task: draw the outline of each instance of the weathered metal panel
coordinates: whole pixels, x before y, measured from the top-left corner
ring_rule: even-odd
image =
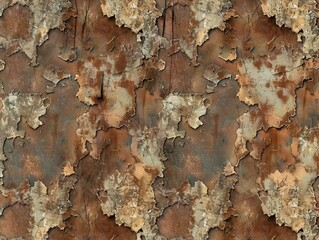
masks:
[[[319,47],[318,9],[316,0],[260,0],[46,0],[0,0],[0,239],[148,239],[261,239],[319,239],[319,177],[318,51]]]

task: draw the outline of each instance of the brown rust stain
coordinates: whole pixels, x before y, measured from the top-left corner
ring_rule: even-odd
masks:
[[[46,111],[39,119],[44,125],[37,128],[28,121],[31,113],[18,108],[17,125],[9,129],[5,116],[0,119],[0,128],[8,139],[0,138],[4,143],[3,173],[0,198],[1,220],[0,238],[49,239],[192,239],[300,239],[313,240],[319,237],[317,225],[319,192],[318,183],[319,158],[317,152],[319,87],[318,89],[317,31],[314,23],[318,20],[318,13],[313,0],[291,2],[287,1],[222,0],[216,1],[112,0],[108,1],[60,0],[50,4],[33,5],[38,1],[4,0],[0,5],[3,14],[0,18],[0,111],[15,113],[15,104],[8,104],[6,98],[15,94],[33,93],[45,100]],[[31,41],[30,46],[22,40]],[[12,132],[21,137],[10,136]]]

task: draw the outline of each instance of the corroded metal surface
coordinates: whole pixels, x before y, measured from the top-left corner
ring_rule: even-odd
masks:
[[[284,0],[100,0],[0,0],[0,210],[0,239],[148,239],[259,239],[296,239],[319,240],[319,168],[319,157],[318,12],[316,0]]]

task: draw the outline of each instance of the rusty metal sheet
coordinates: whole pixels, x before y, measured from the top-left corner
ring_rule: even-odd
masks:
[[[286,239],[293,240],[319,240],[319,117],[318,52],[319,48],[318,3],[314,0],[119,0],[0,0],[0,240],[58,239],[161,240],[167,239],[262,240]]]

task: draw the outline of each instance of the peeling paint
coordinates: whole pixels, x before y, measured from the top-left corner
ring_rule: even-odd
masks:
[[[317,219],[319,216],[319,212],[316,206],[316,201],[312,185],[317,177],[318,169],[318,165],[317,160],[319,152],[318,145],[318,129],[315,128],[310,130],[306,129],[299,137],[295,137],[291,146],[292,152],[294,155],[300,162],[296,163],[294,169],[291,171],[287,170],[283,172],[276,171],[268,176],[263,182],[265,193],[261,194],[260,198],[262,202],[262,209],[267,216],[275,215],[277,224],[281,225],[284,224],[292,228],[298,235],[298,239],[317,239],[319,236],[319,229],[317,223]]]
[[[76,180],[75,178],[69,178],[61,182],[60,181],[56,183],[53,189],[49,193],[47,187],[43,183],[39,181],[35,182],[35,184],[30,190],[29,200],[31,205],[31,211],[32,227],[30,230],[31,236],[35,239],[48,239],[48,234],[49,228],[58,227],[62,230],[65,226],[63,221],[64,219],[64,215],[69,208],[72,204],[69,200],[69,194],[70,190],[74,188]]]
[[[190,229],[193,239],[208,239],[208,233],[211,228],[219,227],[223,229],[226,226],[224,221],[227,215],[227,211],[232,205],[229,199],[229,192],[233,187],[237,179],[233,178],[228,181],[227,180],[219,185],[217,184],[215,188],[209,193],[207,188],[204,184],[200,182],[196,182],[194,187],[191,188],[191,194],[195,200],[192,200],[192,216],[194,220],[193,227]]]
[[[24,6],[28,6],[30,10],[31,15],[29,21],[29,30],[28,28],[29,35],[28,39],[17,39],[17,44],[18,42],[17,51],[21,49],[28,57],[31,61],[33,65],[37,65],[37,46],[41,46],[48,38],[48,34],[51,29],[59,28],[59,29],[63,30],[64,28],[63,16],[67,9],[71,8],[71,3],[67,0],[56,1],[52,0],[50,2],[39,0],[35,1],[23,0],[16,0],[12,1],[8,0],[4,0],[0,6],[0,16],[2,16],[4,10],[16,4],[20,4]],[[11,47],[15,43],[15,39],[10,39],[0,38],[0,47],[1,45],[6,49]],[[43,14],[44,11],[47,14]]]
[[[142,164],[137,164],[128,172],[122,174],[118,172],[104,180],[104,190],[107,191],[107,200],[101,203],[102,211],[109,216],[115,215],[116,221],[118,225],[124,224],[129,227],[134,231],[137,232],[142,229],[145,235],[148,234],[153,235],[149,233],[151,225],[155,223],[156,218],[159,214],[159,212],[155,206],[156,203],[154,193],[152,187],[153,179],[150,170]]]
[[[235,48],[229,48],[231,49],[225,48],[223,47],[220,52],[220,53],[219,57],[225,61],[231,61],[229,62],[236,60],[237,58],[237,49]]]
[[[225,21],[236,15],[234,11],[231,9],[232,5],[229,0],[219,0],[214,2],[202,0],[196,0],[188,3],[192,16],[193,21],[190,22],[190,32],[191,36],[189,41],[184,39],[179,42],[183,52],[196,64],[197,64],[197,47],[202,45],[209,38],[208,34],[210,30],[218,28],[223,32],[226,27]]]
[[[38,118],[46,113],[46,108],[49,107],[44,104],[44,98],[36,94],[16,93],[12,93],[7,96],[2,98],[1,101],[3,107],[0,111],[1,119],[1,126],[0,130],[2,135],[0,145],[2,146],[2,150],[0,154],[0,159],[2,163],[1,170],[1,177],[3,176],[4,166],[3,162],[7,159],[3,151],[3,146],[7,138],[8,139],[13,139],[17,137],[25,138],[25,132],[21,130],[18,130],[18,124],[21,120],[22,116],[26,118],[26,122],[31,128],[35,129],[44,124]]]
[[[206,91],[208,93],[213,93],[214,91],[214,90],[219,82],[225,79],[227,79],[231,77],[231,74],[228,74],[215,68],[214,65],[210,64],[205,70],[203,76],[204,78],[213,84],[212,86],[208,85]]]
[[[0,170],[0,239],[123,239],[127,240],[204,239],[264,239],[315,240],[319,238],[318,132],[319,116],[317,112],[319,100],[318,67],[318,15],[317,2],[313,0],[300,1],[198,0],[103,0],[99,1],[67,0],[2,0],[0,4],[0,131],[1,138]]]
[[[0,71],[3,71],[5,68],[5,62],[2,60],[0,60]]]
[[[71,77],[71,74],[68,74],[62,71],[61,67],[50,65],[49,66],[48,65],[43,73],[43,76],[45,79],[53,84],[53,86],[49,85],[47,88],[46,92],[48,93],[52,93],[54,90],[54,89],[61,80],[67,79]]]
[[[167,98],[163,100],[163,105],[164,105],[162,110],[159,114],[160,121],[159,128],[165,131],[165,135],[169,138],[184,137],[186,133],[182,131],[178,131],[178,125],[182,118],[183,115],[191,128],[196,129],[203,124],[198,118],[206,114],[206,108],[209,107],[204,105],[205,98],[201,96],[197,95],[185,94],[176,94],[172,93]]]
[[[131,148],[133,156],[138,159],[146,166],[153,169],[157,169],[159,177],[163,177],[163,171],[165,168],[163,162],[167,159],[163,152],[163,149],[165,138],[162,133],[159,132],[155,129],[150,129],[144,128],[146,129],[134,131],[133,128],[130,133],[133,135]]]
[[[285,26],[289,28],[297,34],[297,38],[299,42],[303,42],[303,51],[308,58],[317,55],[319,48],[318,25],[317,27],[318,15],[317,3],[315,0],[299,1],[290,1],[282,0],[278,1],[268,0],[262,0],[262,9],[265,15],[276,18],[276,23],[280,26]]]
[[[110,1],[104,1],[101,3],[101,7],[103,14],[110,18],[111,17],[115,17],[117,26],[123,26],[130,28],[133,32],[137,34],[137,38],[140,43],[144,37],[143,48],[142,52],[148,59],[152,56],[156,56],[159,49],[162,39],[158,34],[158,29],[156,25],[156,19],[161,16],[161,12],[156,6],[156,1],[152,0],[145,1],[135,0],[121,0],[119,1],[115,0]]]
[[[237,155],[239,159],[243,158],[248,152],[246,145],[246,141],[251,141],[256,135],[258,130],[262,129],[266,130],[271,127],[279,128],[289,122],[289,118],[295,114],[296,103],[295,102],[295,91],[303,82],[307,78],[306,73],[301,66],[303,63],[301,54],[294,55],[293,53],[283,48],[280,54],[276,55],[274,59],[270,59],[266,57],[263,59],[254,60],[249,59],[242,62],[238,65],[239,74],[237,80],[241,86],[237,96],[241,101],[250,106],[256,105],[259,107],[241,115],[238,119],[240,127],[237,132],[237,139],[235,144]]]

